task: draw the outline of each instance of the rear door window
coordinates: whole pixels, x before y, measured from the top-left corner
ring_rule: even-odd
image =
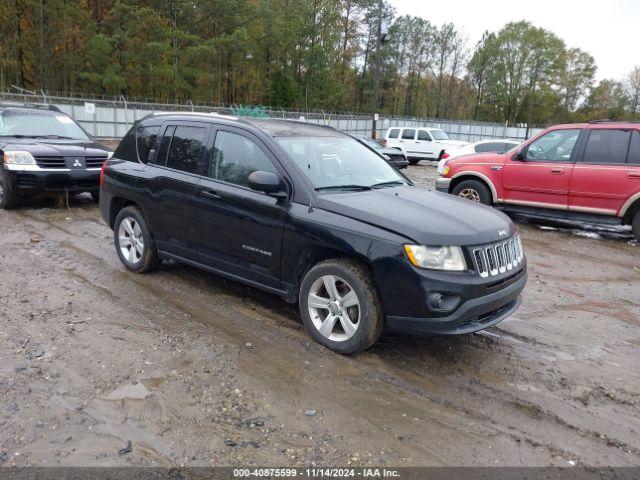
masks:
[[[198,175],[206,175],[206,159],[204,153],[207,136],[207,128],[188,125],[177,125],[169,147],[166,166],[173,169]]]
[[[404,129],[402,133],[402,137],[401,138],[405,140],[413,140],[415,137],[416,130],[414,129]]]
[[[604,164],[618,164],[625,163],[629,144],[630,131],[618,129],[594,129],[590,131],[583,158],[583,162],[587,163]]]
[[[169,149],[173,135],[176,127],[171,125],[166,128],[164,134],[160,142],[157,155],[154,163],[161,166],[165,166]]]
[[[431,141],[431,137],[427,131],[425,130],[418,130],[417,137],[418,140],[427,141]]]
[[[396,139],[399,137],[400,129],[390,129],[389,131],[388,138],[392,139]]]
[[[636,165],[640,165],[640,132],[636,130],[633,130],[631,136],[631,141],[630,141],[628,157],[627,162]]]

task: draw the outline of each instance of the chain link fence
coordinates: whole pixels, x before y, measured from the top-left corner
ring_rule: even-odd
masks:
[[[157,103],[141,101],[129,101],[124,97],[105,99],[40,95],[0,92],[0,100],[7,102],[36,103],[45,103],[53,105],[74,118],[82,127],[94,137],[100,139],[118,139],[123,137],[134,122],[151,113],[165,111],[184,111],[214,113],[231,115],[293,119],[306,121],[310,123],[329,125],[339,130],[356,135],[370,136],[373,128],[373,116],[340,112],[290,110],[270,107],[256,107],[199,105],[189,102],[185,104]],[[388,128],[400,126],[441,128],[452,138],[472,142],[485,139],[504,138],[523,140],[536,134],[542,130],[496,123],[431,119],[400,118],[381,115],[377,125],[377,138],[382,138]]]

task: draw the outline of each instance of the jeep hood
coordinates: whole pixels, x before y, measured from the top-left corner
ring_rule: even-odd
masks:
[[[322,194],[317,197],[317,203],[319,208],[379,227],[406,237],[415,243],[435,246],[442,245],[475,245],[493,242],[510,237],[516,232],[515,225],[507,216],[495,209],[450,195],[414,186],[401,186],[403,187],[376,189],[369,191]]]

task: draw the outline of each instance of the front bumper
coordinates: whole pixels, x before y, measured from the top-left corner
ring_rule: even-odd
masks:
[[[436,191],[442,192],[445,193],[449,193],[450,191],[451,178],[440,177],[436,179],[436,185],[435,187]]]
[[[99,184],[100,168],[82,169],[47,169],[32,165],[5,165],[4,167],[11,183],[11,190],[18,195],[26,195],[44,192],[68,192],[72,193],[91,192],[98,192],[99,188]]]
[[[475,332],[496,324],[500,322],[515,312],[521,304],[521,294],[527,282],[527,271],[523,269],[507,287],[491,294],[467,300],[459,306],[454,312],[447,316],[432,318],[423,318],[387,316],[387,325],[391,331],[402,333],[462,334]]]

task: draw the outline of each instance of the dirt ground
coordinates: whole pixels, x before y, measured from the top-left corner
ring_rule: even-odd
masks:
[[[482,333],[452,337],[406,337],[385,335],[372,350],[354,357],[338,356],[312,342],[303,329],[295,308],[272,296],[188,267],[173,264],[144,277],[125,271],[115,255],[111,233],[87,195],[72,200],[68,209],[44,200],[12,212],[0,211],[0,465],[165,466],[253,465],[270,466],[440,466],[640,465],[640,249],[626,233],[609,236],[544,229],[534,225],[519,224],[529,262],[529,279],[521,309],[512,318]],[[431,166],[409,168],[408,175],[424,186],[431,186],[436,173]]]

